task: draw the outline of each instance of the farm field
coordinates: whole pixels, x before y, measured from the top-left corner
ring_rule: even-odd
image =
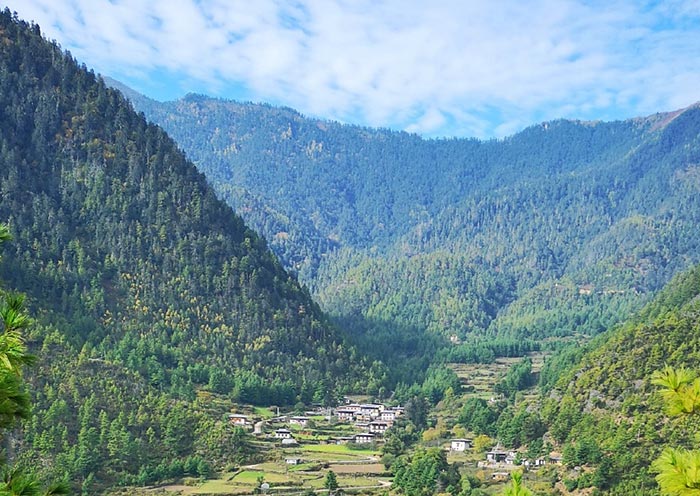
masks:
[[[304,446],[294,450],[282,450],[282,458],[244,467],[236,472],[222,474],[219,478],[211,479],[197,485],[190,486],[181,484],[165,486],[153,490],[167,491],[163,494],[196,495],[229,495],[252,494],[259,483],[260,478],[270,485],[269,494],[291,492],[300,492],[307,489],[322,490],[327,472],[332,469],[336,474],[339,485],[344,490],[361,489],[365,492],[375,487],[379,489],[390,486],[390,477],[386,477],[386,470],[379,461],[379,452],[374,450],[356,450],[344,445],[327,444]],[[301,458],[301,465],[287,465],[285,458]]]
[[[205,481],[186,479],[181,483],[151,489],[151,494],[183,495],[209,495],[216,496],[253,494],[262,482],[269,484],[268,494],[301,494],[308,491],[323,493],[326,475],[331,470],[335,473],[340,488],[348,492],[360,492],[364,494],[384,493],[391,485],[391,478],[380,460],[382,455],[376,444],[335,444],[330,438],[353,435],[359,429],[351,423],[328,419],[306,412],[309,425],[303,426],[288,423],[285,416],[272,417],[273,409],[237,405],[235,409],[253,417],[250,423],[264,422],[264,434],[250,439],[250,445],[267,457],[259,463],[247,465]],[[457,437],[473,437],[473,433],[466,431],[455,424],[464,403],[469,396],[489,399],[495,396],[494,386],[505,377],[509,370],[524,358],[500,358],[489,364],[452,364],[448,365],[458,376],[462,385],[461,391],[446,397],[432,410],[433,427],[429,428],[423,438],[423,446],[449,448],[450,439]],[[487,494],[496,494],[505,487],[503,481],[491,481],[491,472],[477,467],[477,462],[483,459],[484,453],[470,450],[466,452],[447,452],[448,462],[458,464],[460,472],[476,476],[485,482],[481,489]],[[271,437],[273,429],[288,428],[299,445],[281,446],[280,440]],[[546,357],[546,353],[531,353],[529,357],[533,364],[533,372],[539,372]],[[531,475],[529,481],[534,488],[540,481]],[[525,398],[534,392],[524,389]]]
[[[515,364],[523,360],[522,356],[517,358],[497,358],[493,363],[483,364],[461,364],[453,363],[448,365],[458,376],[462,384],[463,390],[469,396],[475,396],[488,399],[494,395],[493,388],[498,381],[503,378],[509,369]],[[535,352],[527,355],[532,361],[532,373],[539,373],[547,355],[541,352]]]
[[[357,458],[377,456],[380,456],[380,451],[370,449],[364,450],[356,449],[352,449],[346,445],[328,444],[320,444],[318,445],[309,445],[303,447],[303,451],[317,453],[342,454],[351,456]]]
[[[340,488],[348,492],[354,491],[369,494],[384,492],[391,486],[391,478],[381,462],[381,452],[376,445],[336,444],[330,438],[353,435],[358,429],[351,423],[333,421],[307,411],[309,426],[286,423],[286,417],[272,417],[273,410],[257,407],[244,407],[240,405],[235,408],[257,419],[267,419],[264,428],[268,435],[251,439],[250,444],[266,454],[267,459],[256,464],[243,466],[236,470],[205,481],[185,480],[186,484],[172,485],[153,489],[169,495],[233,495],[252,494],[263,482],[269,485],[268,494],[300,494],[306,491],[324,492],[324,484],[327,473],[331,470],[335,473]],[[456,428],[455,423],[466,398],[477,396],[487,400],[495,396],[494,386],[505,377],[509,370],[524,358],[500,358],[489,364],[449,364],[461,380],[462,390],[443,399],[432,412],[434,425],[423,439],[424,445],[449,448],[450,439],[456,437],[471,437],[471,433]],[[448,461],[458,464],[461,472],[476,475],[487,483],[481,488],[488,494],[495,494],[503,488],[503,482],[490,481],[490,473],[477,468],[477,462],[483,458],[484,454],[470,451],[460,453],[448,452]],[[299,445],[282,447],[279,440],[269,437],[273,429],[288,428]],[[531,353],[529,357],[533,364],[533,372],[539,372],[546,357],[545,353]],[[527,396],[533,392],[526,390],[522,394]]]

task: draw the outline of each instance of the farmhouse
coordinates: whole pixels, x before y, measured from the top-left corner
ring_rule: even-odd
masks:
[[[527,459],[523,461],[523,465],[526,467],[534,467],[536,468],[544,466],[546,463],[545,459],[541,458],[537,458],[537,459],[530,461],[532,460],[527,460]]]
[[[563,463],[563,458],[561,453],[555,452],[551,452],[549,456],[549,460],[551,464],[552,463],[556,465],[562,465]]]
[[[362,430],[369,431],[369,422],[359,421],[354,424],[356,428]]]
[[[402,414],[402,408],[398,407],[394,408],[391,408],[383,410],[380,415],[381,420],[384,421],[393,422],[396,418]]]
[[[371,421],[368,426],[371,433],[383,434],[390,426],[391,428],[391,423],[386,422],[382,421]]]
[[[375,437],[374,434],[370,433],[362,433],[354,436],[354,442],[358,444],[364,444],[373,442]]]
[[[289,418],[289,424],[292,425],[298,425],[302,427],[306,427],[310,418],[303,416],[293,416]]]
[[[451,451],[462,452],[468,449],[472,448],[472,439],[452,439],[450,447]]]
[[[249,424],[250,423],[249,419],[246,415],[240,414],[236,414],[232,413],[228,415],[229,422],[234,425],[241,426],[245,426]]]
[[[303,460],[300,458],[285,458],[285,463],[288,465],[299,465],[303,463]]]
[[[384,409],[384,405],[378,404],[364,404],[360,406],[359,415],[368,416],[374,418],[379,417],[381,413]]]
[[[340,408],[335,410],[335,412],[339,420],[344,421],[351,421],[354,419],[355,413],[358,411],[347,408]]]
[[[287,429],[281,428],[276,430],[274,434],[275,438],[280,439],[290,439],[292,436],[291,431]]]
[[[508,452],[504,451],[497,445],[493,450],[486,452],[486,458],[488,462],[493,463],[501,463],[505,462],[509,454]]]

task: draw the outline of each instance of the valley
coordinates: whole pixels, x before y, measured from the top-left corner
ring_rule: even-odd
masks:
[[[267,492],[277,494],[295,494],[323,491],[328,471],[334,472],[339,487],[346,493],[381,493],[391,488],[393,475],[383,462],[384,448],[388,433],[385,429],[401,421],[406,412],[404,408],[392,407],[379,403],[365,403],[372,398],[365,396],[352,396],[336,407],[282,414],[275,408],[252,408],[248,405],[234,405],[232,409],[240,413],[227,414],[229,421],[255,448],[259,461],[254,464],[233,467],[205,478],[184,478],[181,484],[160,485],[137,493],[152,494],[159,491],[169,494],[194,495],[198,494],[221,495],[250,494],[259,490],[262,484],[268,484]],[[447,461],[478,480],[485,480],[484,494],[499,494],[509,477],[502,475],[521,468],[510,457],[507,462],[491,463],[487,461],[487,450],[498,449],[489,438],[467,438],[465,447],[455,445],[455,434],[466,435],[455,412],[460,412],[468,398],[485,398],[494,401],[498,396],[493,390],[510,368],[523,359],[499,359],[492,364],[477,366],[452,365],[463,384],[462,389],[444,399],[430,412],[432,427],[425,431],[420,444],[427,448],[438,448],[445,451]],[[548,485],[547,478],[534,466],[534,461],[527,479],[532,486]],[[531,357],[535,374],[542,364],[543,354],[535,354]],[[548,453],[540,459],[550,462]],[[129,488],[130,495],[139,489]],[[520,463],[526,460],[522,452]]]
[[[31,24],[6,9],[0,15],[0,423],[3,440],[0,493],[22,483],[46,494],[382,494],[475,496],[507,494],[522,484],[533,495],[672,495],[665,484],[674,474],[696,484],[690,461],[697,453],[700,371],[700,106],[615,122],[559,120],[534,125],[503,139],[425,139],[410,133],[348,125],[306,117],[292,109],[192,95],[170,102],[156,102],[87,68]]]

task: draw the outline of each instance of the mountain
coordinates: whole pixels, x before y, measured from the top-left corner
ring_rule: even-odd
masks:
[[[368,368],[293,276],[286,272],[261,238],[224,204],[166,133],[136,113],[122,95],[42,36],[39,26],[21,21],[7,9],[0,16],[0,220],[9,224],[14,239],[4,253],[0,271],[5,286],[26,293],[36,322],[29,339],[41,363],[31,374],[37,410],[24,436],[15,438],[20,457],[92,493],[102,484],[141,484],[171,476],[200,473],[240,461],[247,446],[228,425],[226,416],[235,401],[257,404],[293,405],[298,402],[331,401],[344,390],[363,390]]]
[[[611,494],[658,494],[650,465],[665,446],[697,448],[698,418],[668,418],[664,411],[662,398],[651,382],[652,373],[663,369],[665,365],[689,368],[695,372],[700,371],[700,265],[678,276],[648,305],[633,319],[624,325],[601,336],[576,363],[567,370],[549,394],[542,412],[554,439],[560,443],[577,448],[586,445],[603,455],[593,462],[597,479],[578,484],[579,488],[595,485]]]
[[[506,139],[483,141],[467,139],[425,140],[411,134],[344,125],[305,117],[290,109],[189,95],[180,100],[160,103],[127,90],[135,106],[174,138],[213,185],[217,193],[265,237],[288,269],[295,270],[326,311],[345,327],[354,331],[359,346],[369,351],[387,348],[376,345],[408,336],[401,347],[415,351],[415,340],[435,341],[437,347],[445,347],[448,339],[469,343],[493,336],[514,340],[596,334],[625,319],[650,299],[674,274],[700,261],[700,243],[695,233],[700,217],[700,106],[619,122],[553,121],[534,126]]]

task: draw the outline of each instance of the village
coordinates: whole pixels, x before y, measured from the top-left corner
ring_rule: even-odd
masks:
[[[404,413],[404,408],[400,406],[389,406],[379,403],[353,403],[348,400],[345,404],[336,408],[321,408],[305,412],[305,415],[277,415],[267,419],[241,413],[229,413],[228,417],[230,424],[249,430],[256,437],[278,443],[279,447],[292,449],[307,444],[320,444],[351,445],[357,448],[380,449],[383,442],[384,435]],[[475,463],[477,468],[491,471],[491,480],[509,480],[511,470],[519,469],[532,470],[549,464],[562,465],[562,459],[560,453],[552,452],[549,456],[529,460],[516,450],[506,449],[498,443],[483,454],[483,458]],[[474,447],[474,440],[469,438],[453,438],[447,443],[442,443],[442,448],[454,457],[458,457],[461,453],[471,453]],[[292,455],[285,456],[285,463],[289,465],[301,465],[305,459]]]
[[[383,494],[390,490],[395,476],[385,464],[387,451],[385,447],[395,436],[392,426],[403,430],[413,413],[411,406],[379,401],[370,396],[353,396],[342,398],[336,407],[298,405],[293,408],[266,407],[247,404],[233,404],[210,395],[205,398],[209,405],[216,403],[221,407],[221,420],[232,429],[240,430],[252,456],[242,465],[230,463],[212,479],[185,479],[180,483],[161,487],[182,495],[203,495],[246,494],[265,492],[272,494],[324,492],[325,480],[331,472],[344,493]],[[499,439],[472,433],[459,424],[459,416],[467,397],[478,397],[488,402],[503,401],[493,391],[493,386],[518,359],[502,358],[491,364],[455,365],[454,369],[461,379],[465,394],[445,399],[428,412],[428,427],[421,435],[417,449],[439,449],[445,455],[447,462],[457,467],[462,476],[478,482],[484,494],[498,494],[516,471],[525,472],[530,488],[548,488],[557,472],[573,473],[586,468],[563,466],[561,453],[553,451],[557,443],[549,442],[532,457],[525,445],[517,448],[501,443]],[[538,367],[542,357],[535,357]]]
[[[279,415],[267,419],[241,413],[229,413],[228,418],[232,425],[252,430],[253,435],[263,438],[271,438],[279,440],[281,447],[291,447],[299,445],[301,440],[308,437],[310,431],[318,431],[320,424],[336,427],[333,429],[321,429],[326,435],[316,435],[314,441],[326,444],[333,443],[338,445],[351,443],[359,445],[381,444],[383,435],[404,412],[404,408],[399,406],[390,407],[380,403],[349,403],[337,408],[321,408],[305,412],[305,415]],[[336,435],[328,434],[330,431]]]

